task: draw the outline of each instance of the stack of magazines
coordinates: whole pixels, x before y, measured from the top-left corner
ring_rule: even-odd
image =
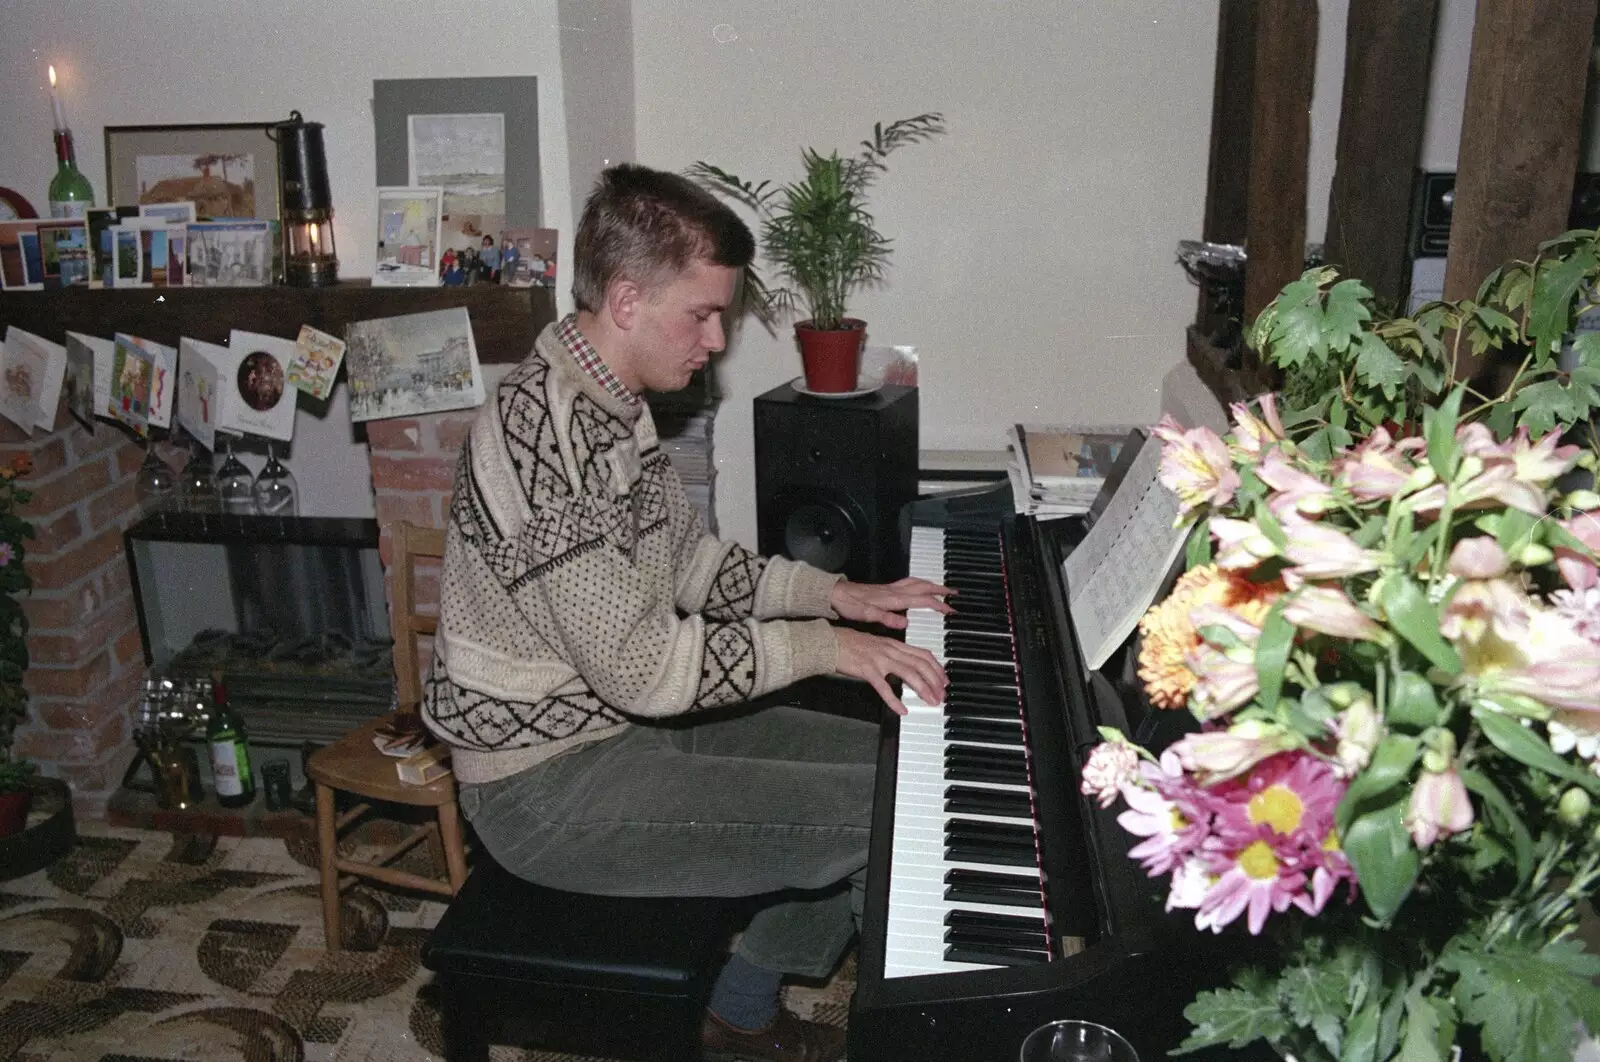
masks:
[[[1130,432],[1127,427],[1071,428],[1059,426],[1014,424],[1007,432],[1010,455],[1008,465],[1016,511],[1042,520],[1080,515],[1088,511],[1117,460]]]
[[[690,503],[701,513],[708,531],[714,534],[716,529],[714,494],[715,469],[712,451],[712,412],[707,409],[691,411],[653,408],[661,449],[665,452],[683,484]]]

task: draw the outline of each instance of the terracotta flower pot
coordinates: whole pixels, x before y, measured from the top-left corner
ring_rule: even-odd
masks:
[[[811,321],[801,321],[794,326],[801,353],[807,389],[831,394],[856,390],[859,375],[861,351],[864,342],[866,323],[858,319],[844,318],[842,328],[834,330],[819,330],[811,327]]]
[[[26,790],[0,792],[0,837],[8,837],[21,833],[25,829],[34,794],[31,788]]]

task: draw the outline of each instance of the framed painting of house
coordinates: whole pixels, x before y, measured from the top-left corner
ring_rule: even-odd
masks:
[[[113,205],[130,205],[193,202],[199,219],[251,219],[275,221],[279,218],[279,187],[277,146],[269,134],[273,123],[236,123],[230,124],[105,127],[108,198]]]

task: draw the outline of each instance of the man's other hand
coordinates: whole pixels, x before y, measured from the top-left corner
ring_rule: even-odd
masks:
[[[935,657],[927,650],[907,645],[896,639],[865,633],[846,626],[837,629],[839,647],[837,669],[839,673],[867,681],[877,692],[887,706],[898,715],[906,715],[906,709],[887,681],[890,675],[898,677],[911,687],[924,702],[931,705],[943,703],[947,684],[945,672]]]
[[[909,609],[924,608],[948,614],[955,610],[943,599],[956,593],[947,587],[920,578],[908,577],[889,584],[866,584],[842,580],[835,585],[830,595],[830,605],[840,617],[849,621],[872,623],[895,629],[904,629],[908,625],[904,613]]]

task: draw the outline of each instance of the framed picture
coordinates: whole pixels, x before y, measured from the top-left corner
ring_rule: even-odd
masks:
[[[372,282],[376,286],[438,286],[441,282],[439,247],[440,243],[442,188],[380,187],[378,191],[378,228],[376,248],[376,266]]]
[[[273,254],[272,228],[268,223],[257,221],[236,221],[232,222],[198,222],[187,227],[187,285],[198,287],[242,287],[265,286],[271,282]]]
[[[193,203],[197,218],[278,220],[279,214],[277,144],[267,135],[273,123],[240,123],[215,125],[130,126],[105,128],[108,198],[112,204],[134,205]]]
[[[346,328],[346,355],[350,386],[350,416],[356,422],[477,407],[485,401],[485,389],[467,309],[461,307],[350,323]]]
[[[446,230],[464,245],[470,237],[478,250],[487,236],[498,248],[503,227],[538,227],[542,218],[537,87],[537,77],[506,77],[376,80],[373,84],[373,108],[376,139],[376,175],[379,186],[441,186],[444,190],[442,208]],[[448,238],[442,247],[455,247]]]

